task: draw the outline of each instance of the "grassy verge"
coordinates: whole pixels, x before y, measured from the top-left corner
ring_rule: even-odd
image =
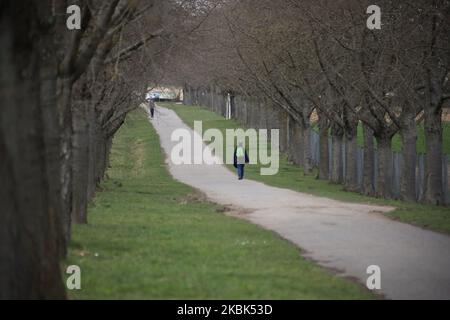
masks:
[[[344,191],[341,185],[331,184],[327,181],[319,180],[315,179],[315,174],[311,176],[304,176],[301,167],[291,164],[284,156],[280,160],[280,169],[277,175],[271,176],[264,176],[260,175],[260,166],[256,165],[250,165],[246,166],[246,177],[252,179],[260,181],[273,186],[291,189],[293,190],[344,201],[384,205],[396,207],[396,210],[386,214],[388,217],[419,226],[446,233],[450,233],[450,208],[444,207],[425,205],[392,200],[386,200],[363,196],[357,193],[348,192]],[[166,103],[162,105],[173,109],[188,125],[192,126],[195,120],[203,120],[203,129],[216,128],[223,131],[228,128],[237,128],[241,126],[234,120],[227,120],[220,116],[210,111],[200,107],[186,106],[175,104]],[[232,166],[228,167],[233,170]]]
[[[337,299],[369,299],[375,297],[360,285],[334,275],[299,256],[299,249],[271,232],[244,221],[219,213],[220,207],[202,199],[201,195],[188,186],[173,180],[167,171],[157,135],[141,110],[129,115],[125,124],[116,135],[111,156],[111,167],[108,172],[109,179],[102,184],[102,190],[89,209],[89,225],[75,226],[67,264],[80,265],[82,272],[82,290],[69,292],[71,298],[78,299]]]

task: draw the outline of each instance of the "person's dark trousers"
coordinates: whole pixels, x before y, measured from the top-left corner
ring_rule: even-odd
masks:
[[[242,180],[244,176],[244,164],[238,164],[237,167],[237,169],[239,180]]]
[[[150,108],[151,119],[152,118],[154,118],[154,108]]]

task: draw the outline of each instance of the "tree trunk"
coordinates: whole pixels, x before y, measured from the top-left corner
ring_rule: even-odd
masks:
[[[73,223],[82,224],[87,223],[87,205],[88,201],[87,194],[88,184],[89,150],[89,128],[87,122],[87,109],[89,106],[87,101],[81,101],[74,103],[73,114],[73,126],[74,130],[73,145],[73,185],[72,208],[72,213],[71,215]]]
[[[343,131],[341,127],[333,123],[332,128],[332,165],[331,182],[336,183],[343,183],[343,176],[342,171],[343,166],[342,161],[342,151]]]
[[[426,152],[426,159],[424,195],[423,201],[430,204],[443,205],[442,165],[442,131],[441,114],[442,110],[439,108],[437,112],[432,112],[426,109],[425,112],[425,130]]]
[[[346,107],[344,107],[343,114],[345,137],[345,170],[344,185],[344,189],[348,191],[358,192],[360,190],[358,182],[357,171],[358,150],[357,141],[357,136],[359,120],[353,111]]]
[[[280,151],[284,153],[287,151],[287,122],[288,116],[285,111],[281,111],[280,113],[279,111],[279,130],[280,130],[279,134],[280,140]]]
[[[292,155],[293,162],[298,165],[303,166],[303,154],[304,150],[303,131],[301,125],[296,121],[292,119],[291,120],[292,133],[291,137]]]
[[[0,174],[2,181],[0,192],[0,299],[65,299],[65,292],[62,282],[59,263],[58,232],[58,220],[54,219],[59,213],[52,200],[48,169],[47,152],[54,149],[46,146],[48,136],[44,129],[45,123],[44,116],[52,106],[56,114],[56,106],[51,100],[40,95],[52,87],[46,82],[41,92],[40,80],[46,77],[48,70],[40,70],[39,66],[46,54],[35,34],[35,30],[40,26],[40,32],[47,34],[51,31],[37,22],[41,10],[50,8],[50,1],[40,1],[38,5],[26,2],[4,0],[0,14],[0,98],[2,104],[0,111]]]
[[[305,175],[309,175],[312,173],[313,167],[312,161],[311,140],[311,127],[309,122],[305,123],[304,122],[302,128],[303,146],[303,170]]]
[[[400,132],[402,144],[402,157],[401,178],[400,191],[402,200],[409,201],[416,201],[416,166],[417,150],[416,146],[417,142],[417,130],[415,118],[415,114],[413,113],[402,122],[402,127],[400,128]]]
[[[47,169],[47,177],[49,185],[49,194],[51,207],[49,212],[52,214],[51,220],[57,229],[57,244],[60,257],[66,256],[69,237],[64,234],[62,227],[62,215],[64,207],[62,199],[61,179],[62,175],[59,156],[61,148],[61,129],[58,116],[56,109],[57,99],[56,94],[57,72],[57,62],[54,56],[56,48],[53,37],[53,32],[46,34],[41,34],[40,39],[41,56],[40,65],[40,83],[41,103],[43,119],[43,127],[45,138],[45,145]]]
[[[183,93],[183,103],[186,105],[193,105],[193,97],[192,88],[190,86],[186,85],[185,84],[185,89]]]
[[[70,240],[71,226],[72,187],[72,137],[73,133],[72,124],[72,119],[71,104],[73,80],[70,78],[60,78],[57,85],[58,99],[57,98],[58,109],[60,116],[60,124],[62,128],[61,147],[60,152],[61,188],[61,192],[63,204],[63,212],[61,213],[64,236],[68,244]]]
[[[375,194],[374,177],[375,169],[374,156],[375,158],[374,137],[373,130],[365,124],[363,128],[364,132],[364,150],[363,161],[364,159],[363,166],[363,185],[362,194],[369,196],[374,196]]]
[[[287,127],[287,139],[288,159],[293,163],[297,165],[298,161],[296,157],[298,147],[297,143],[295,139],[295,120],[291,118],[293,117],[288,116]]]
[[[346,160],[345,164],[346,168],[345,185],[345,190],[357,192],[359,188],[357,176],[357,128],[348,129],[345,135],[345,140],[346,138],[345,144]]]
[[[88,163],[88,172],[87,195],[88,201],[92,200],[95,195],[96,187],[97,187],[96,182],[95,166],[96,160],[97,150],[96,152],[97,147],[96,143],[97,141],[95,136],[97,131],[96,126],[97,126],[96,121],[96,114],[95,108],[89,108],[87,111],[88,119],[87,124],[88,122],[88,142],[89,146]]]
[[[380,197],[388,198],[388,199],[392,197],[392,167],[392,156],[391,141],[392,137],[384,135],[377,137],[378,157],[378,173],[377,190],[376,194]]]
[[[329,144],[328,146],[329,140],[329,128],[328,119],[318,110],[319,122],[318,121],[319,126],[320,144],[319,148],[320,158],[318,178],[324,180],[329,179]]]

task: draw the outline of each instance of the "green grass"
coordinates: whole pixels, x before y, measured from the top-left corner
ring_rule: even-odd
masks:
[[[370,299],[376,297],[362,286],[351,281],[333,275],[328,271],[301,257],[299,249],[271,232],[245,221],[222,214],[219,206],[206,201],[192,188],[173,180],[167,171],[157,135],[148,123],[143,111],[138,110],[129,115],[126,122],[114,139],[108,180],[103,183],[100,191],[89,209],[89,225],[75,225],[67,263],[79,265],[82,271],[82,290],[68,292],[72,299]]]
[[[280,168],[278,174],[271,176],[264,176],[260,175],[260,165],[246,165],[246,178],[263,182],[268,185],[285,188],[297,191],[344,201],[392,206],[397,209],[386,214],[387,216],[397,220],[445,233],[450,233],[450,208],[446,207],[417,204],[393,200],[389,200],[367,197],[357,193],[349,192],[344,191],[341,185],[332,184],[327,181],[315,179],[316,174],[309,176],[305,176],[302,171],[302,168],[289,162],[283,155],[280,159]],[[193,126],[194,120],[203,120],[203,130],[210,128],[216,128],[223,131],[228,128],[236,128],[243,127],[234,120],[228,120],[212,112],[200,107],[179,105],[167,103],[163,105],[172,109],[190,126]],[[227,166],[232,170],[235,169],[231,166]]]

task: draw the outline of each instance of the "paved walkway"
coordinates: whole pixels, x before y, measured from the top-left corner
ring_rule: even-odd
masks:
[[[203,191],[213,202],[240,208],[245,219],[274,231],[303,249],[303,255],[315,261],[322,266],[338,270],[341,275],[355,278],[365,285],[368,276],[365,271],[369,265],[378,265],[381,269],[381,292],[389,299],[450,299],[450,237],[385,218],[381,213],[391,208],[356,204],[342,202],[269,186],[258,182],[248,180],[238,181],[236,175],[222,165],[174,165],[167,159],[171,173],[176,179]],[[176,142],[171,142],[171,133],[178,128],[185,128],[191,131],[174,112],[165,108],[157,107],[157,117],[151,121],[160,136],[162,146],[168,156]]]

